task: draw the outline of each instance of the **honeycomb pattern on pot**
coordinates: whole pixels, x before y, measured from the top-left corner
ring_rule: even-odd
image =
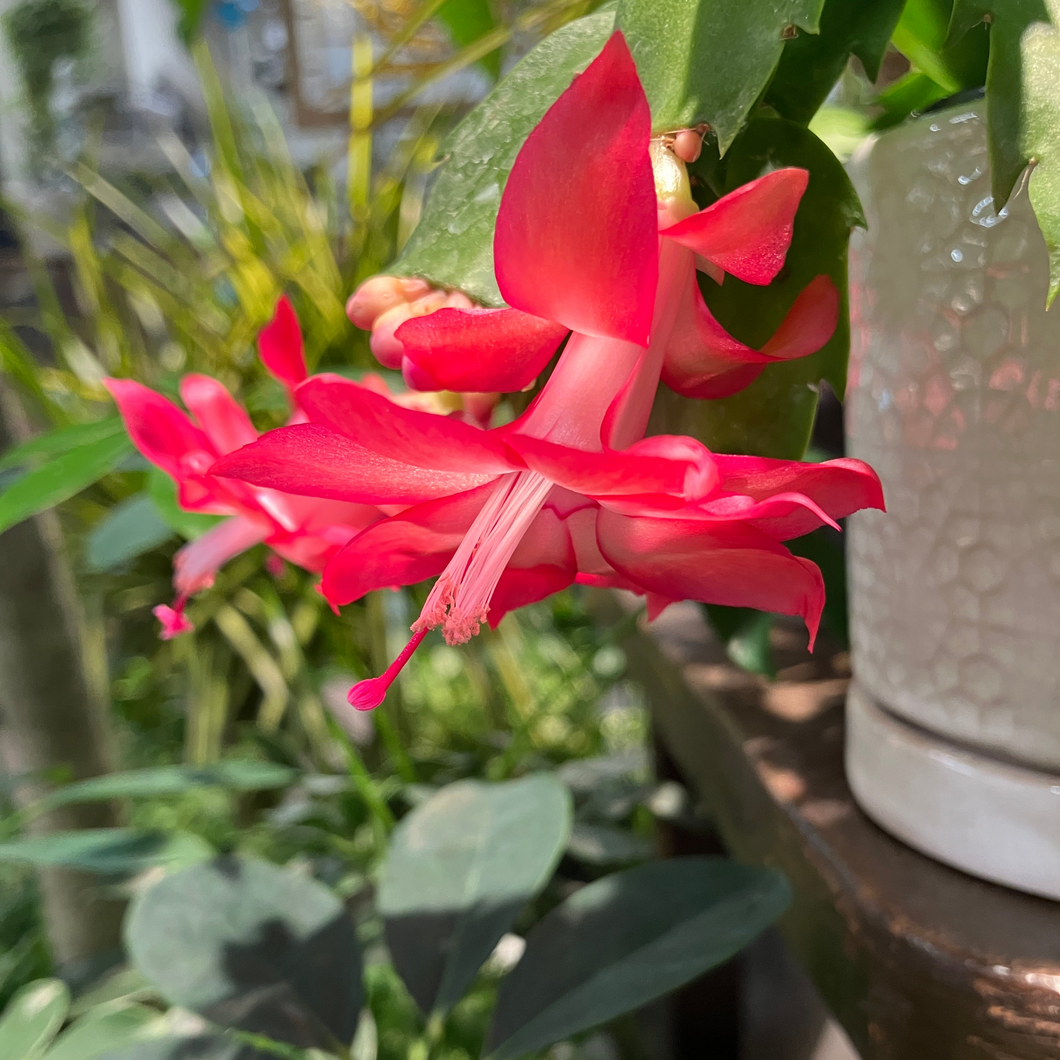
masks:
[[[882,476],[889,512],[863,512],[851,520],[849,550],[854,666],[860,685],[892,711],[940,734],[1038,766],[1060,767],[1060,305],[1046,314],[1047,252],[1023,188],[1000,213],[991,199],[983,109],[979,106],[929,116],[879,137],[855,161],[852,172],[868,214],[869,232],[855,234],[851,260],[853,344],[846,414],[851,454],[869,461]]]

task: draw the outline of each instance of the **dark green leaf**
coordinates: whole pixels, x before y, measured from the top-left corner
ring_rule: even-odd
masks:
[[[395,274],[421,276],[442,287],[457,287],[487,305],[503,305],[494,275],[492,251],[493,233],[502,190],[513,162],[526,137],[575,76],[590,64],[614,28],[613,12],[599,12],[563,26],[530,51],[454,131],[443,146],[443,158],[423,214],[393,270]]]
[[[785,117],[804,123],[808,123],[826,98],[845,68],[850,54],[858,56],[871,79],[876,80],[883,56],[906,0],[826,0],[820,21],[819,34],[802,33],[786,43],[775,75],[766,93],[766,101]]]
[[[438,11],[437,18],[444,23],[457,46],[464,47],[475,42],[495,28],[496,24],[490,0],[446,0]],[[494,78],[499,77],[501,56],[500,50],[496,50],[478,61]]]
[[[276,763],[248,760],[232,760],[204,766],[162,766],[105,775],[65,786],[48,795],[37,804],[41,810],[63,805],[121,798],[149,798],[183,793],[198,787],[216,786],[238,791],[270,790],[290,786],[300,775],[298,771]]]
[[[570,795],[552,775],[540,774],[504,784],[489,784],[468,780],[449,785],[411,812],[395,830],[379,885],[378,904],[385,921],[388,945],[395,965],[423,1012],[446,1011],[461,997],[496,944],[529,899],[547,883],[568,839],[571,818]]]
[[[353,1037],[362,1003],[361,959],[353,922],[340,902],[325,887],[308,878],[253,859],[225,857],[170,875],[136,899],[125,922],[126,946],[134,965],[174,1004],[192,1008],[220,1024],[263,1035],[301,1047],[345,1046]]]
[[[824,0],[620,0],[616,25],[624,31],[651,106],[653,129],[664,132],[707,122],[714,131],[722,155],[728,149],[774,73],[784,47],[784,37],[796,27],[809,33],[817,33]]]
[[[114,468],[133,449],[130,440],[123,433],[102,438],[64,453],[40,467],[21,476],[0,495],[0,532],[71,497],[95,482]]]
[[[102,874],[132,873],[157,865],[181,865],[208,857],[212,851],[204,841],[193,835],[137,831],[133,829],[114,828],[110,829],[89,829],[54,833],[11,840],[0,844],[0,862],[21,862],[39,866],[59,865]]]
[[[653,863],[608,876],[583,888],[550,913],[530,932],[523,957],[500,987],[485,1051],[496,1060],[518,1057],[630,1011],[678,987],[732,956],[752,940],[783,911],[791,895],[785,878],[770,870],[751,868],[716,858],[692,858]]]
[[[89,1012],[62,1033],[45,1055],[43,1060],[90,1060],[111,1049],[116,1049],[144,1039],[147,1026],[157,1021],[160,1016],[157,1011],[142,1005],[117,1004],[105,1006]]]
[[[178,504],[176,483],[159,468],[151,467],[148,473],[148,493],[162,519],[174,530],[186,539],[194,539],[224,520],[223,516],[184,511]]]
[[[63,1024],[70,1004],[69,991],[64,983],[56,979],[44,979],[29,983],[16,993],[0,1016],[0,1060],[38,1060]]]
[[[707,152],[691,170],[716,194],[723,194],[775,168],[800,165],[810,171],[810,181],[796,217],[792,244],[780,275],[769,287],[755,287],[728,275],[721,287],[702,275],[699,280],[708,306],[721,323],[740,339],[758,348],[769,338],[804,287],[819,274],[829,274],[841,294],[839,322],[832,339],[818,352],[802,359],[769,366],[753,384],[732,397],[714,401],[686,401],[661,387],[651,432],[692,434],[716,452],[741,453],[796,459],[804,454],[815,415],[819,380],[826,379],[838,395],[844,393],[849,343],[847,296],[847,246],[851,227],[864,223],[859,201],[843,168],[827,146],[802,125],[766,113],[753,121],[721,162]]]
[[[124,426],[119,416],[113,416],[104,419],[58,429],[7,450],[0,458],[0,470],[44,459],[50,459],[90,443],[124,434]]]
[[[156,506],[147,494],[137,494],[116,505],[91,531],[86,540],[86,566],[89,571],[96,572],[106,571],[135,558],[169,540],[173,535],[173,530],[161,517]]]

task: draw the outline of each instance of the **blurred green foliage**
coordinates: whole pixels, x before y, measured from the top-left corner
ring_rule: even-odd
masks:
[[[283,292],[291,297],[301,318],[310,368],[354,373],[376,366],[363,335],[346,320],[343,302],[358,282],[393,259],[418,217],[439,142],[459,115],[439,105],[404,108],[385,158],[372,157],[379,115],[355,114],[348,152],[304,168],[293,161],[277,118],[262,100],[245,97],[237,106],[202,43],[193,46],[207,104],[210,138],[198,148],[165,131],[158,141],[169,168],[160,173],[116,174],[101,171],[91,148],[68,171],[66,214],[28,214],[15,203],[4,204],[20,227],[34,300],[6,309],[0,323],[0,367],[41,435],[0,456],[9,507],[43,478],[56,502],[86,608],[91,643],[104,646],[124,769],[246,760],[290,766],[306,778],[281,791],[240,791],[209,785],[122,799],[131,834],[160,837],[158,850],[210,848],[302,864],[352,896],[373,872],[395,819],[433,788],[467,775],[500,780],[576,758],[640,754],[648,726],[638,689],[624,680],[624,654],[592,618],[586,596],[575,590],[520,612],[463,648],[450,648],[432,633],[383,707],[368,716],[346,710],[344,694],[353,681],[380,670],[403,642],[423,591],[378,594],[333,616],[309,575],[289,565],[268,571],[262,546],[235,559],[188,609],[197,632],[162,643],[150,609],[171,598],[172,553],[207,524],[177,509],[170,480],[124,448],[89,474],[82,453],[115,441],[113,407],[100,382],[107,375],[131,376],[174,397],[181,374],[197,370],[217,377],[249,410],[259,430],[280,424],[286,415],[285,394],[260,368],[253,342]],[[4,859],[0,872],[0,1006],[24,983],[49,971],[32,870]],[[378,1024],[379,1056],[404,1057],[421,1032],[394,973],[373,964],[366,978]],[[641,800],[646,778],[642,755],[615,782],[626,794],[611,809],[587,808],[594,826],[651,828]],[[490,976],[451,1015],[452,1055],[484,1034]],[[552,0],[517,25],[548,28],[586,9],[585,3]],[[17,838],[28,818],[3,791],[0,842]],[[494,24],[491,53],[510,39],[515,22]],[[474,43],[453,53],[450,69],[475,60]],[[42,246],[60,247],[63,266],[39,252]],[[66,463],[79,472],[55,482]]]

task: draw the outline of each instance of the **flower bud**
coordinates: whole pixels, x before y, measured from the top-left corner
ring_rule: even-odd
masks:
[[[686,163],[693,163],[699,158],[702,148],[702,137],[697,130],[685,129],[675,135],[672,149],[677,158]]]

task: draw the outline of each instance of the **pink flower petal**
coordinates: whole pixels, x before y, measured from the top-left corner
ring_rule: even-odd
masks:
[[[615,495],[669,495],[684,499],[688,489],[696,499],[707,496],[718,478],[710,452],[692,439],[664,437],[648,439],[625,450],[586,451],[574,449],[518,434],[511,434],[507,442],[525,461],[527,466],[567,489],[593,498]]]
[[[651,124],[649,108],[624,37],[617,31],[590,65],[557,100],[528,137],[513,166],[502,197],[494,237],[495,272],[501,293],[511,306],[583,334],[624,339],[644,345],[648,342],[658,269],[658,244],[654,181],[648,152]]]
[[[284,295],[279,299],[272,321],[259,333],[258,340],[259,355],[263,364],[272,375],[291,389],[299,385],[306,377],[307,371],[302,336],[297,316],[289,299]]]
[[[541,600],[573,584],[577,571],[575,553],[566,523],[552,508],[545,507],[538,513],[510,560],[491,597],[487,619],[491,628],[495,628],[508,612]]]
[[[782,266],[791,241],[795,214],[809,179],[808,171],[797,168],[785,168],[770,173],[736,189],[710,206],[664,230],[661,234],[682,244],[723,270],[750,284],[764,285],[772,281]]]
[[[564,326],[514,309],[462,309],[444,308],[425,316],[411,318],[399,326],[394,335],[403,345],[406,357],[434,384],[428,389],[445,389],[458,392],[473,391],[513,392],[524,389],[543,371],[568,331]]]
[[[237,516],[219,523],[197,538],[184,545],[174,556],[174,587],[181,596],[190,596],[211,586],[219,569],[231,559],[266,539],[270,532],[270,524],[262,519],[254,520],[245,516]]]
[[[699,522],[670,519],[631,518],[603,509],[597,518],[597,533],[601,552],[617,571],[652,592],[671,599],[688,599],[801,616],[806,623],[813,644],[825,598],[824,584],[819,569],[810,561],[794,556],[765,533],[744,524]]]
[[[207,435],[192,424],[188,417],[169,400],[147,387],[128,379],[108,379],[103,382],[116,402],[131,440],[143,456],[179,481],[187,472],[187,456],[201,454],[207,464],[216,453]]]
[[[218,380],[199,374],[190,374],[183,377],[180,383],[180,394],[183,401],[210,439],[218,454],[224,454],[256,440],[257,433],[247,414]]]
[[[766,500],[773,496],[798,493],[811,500],[835,520],[865,508],[886,509],[880,479],[868,464],[852,458],[844,458],[818,463],[808,463],[749,456],[733,456],[719,455],[716,459],[720,476],[719,491],[745,495],[755,500]],[[759,525],[773,536],[778,536],[776,527],[765,521]],[[799,535],[784,533],[785,538]]]
[[[729,396],[751,384],[767,364],[803,357],[815,352],[830,340],[838,321],[839,295],[831,279],[825,275],[818,276],[801,292],[778,329],[760,351],[741,343],[726,331],[713,316],[704,301],[693,273],[688,277],[678,317],[664,357],[662,380],[672,389],[685,396],[700,399],[715,399]]]
[[[287,493],[372,504],[413,504],[467,490],[493,480],[492,474],[434,470],[403,463],[382,455],[321,424],[307,423],[280,428],[266,433],[254,443],[224,457],[210,468],[213,475],[237,479]]]
[[[175,608],[162,604],[152,609],[152,613],[159,621],[162,627],[159,634],[161,640],[170,640],[185,633],[192,632],[195,627],[185,615],[182,607]]]
[[[494,487],[490,485],[418,505],[367,528],[335,555],[325,569],[321,589],[328,601],[336,606],[348,604],[373,590],[417,583],[441,573]]]
[[[405,408],[351,381],[335,375],[315,375],[298,389],[297,397],[301,406],[313,421],[327,426],[381,457],[425,468],[464,473],[495,474],[516,469],[502,442],[490,432],[484,431],[451,417]]]

